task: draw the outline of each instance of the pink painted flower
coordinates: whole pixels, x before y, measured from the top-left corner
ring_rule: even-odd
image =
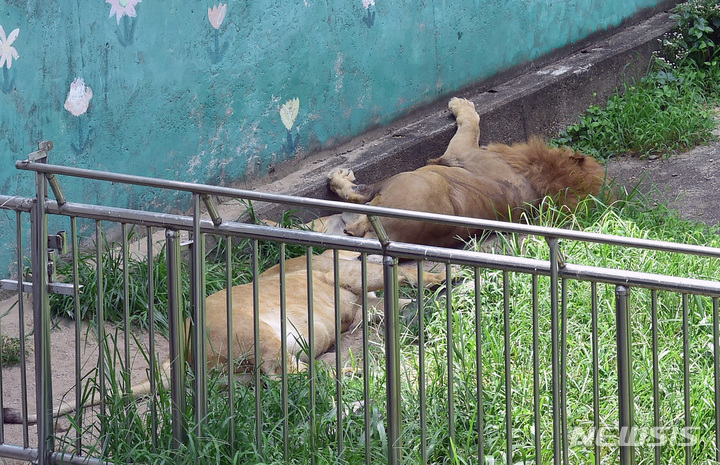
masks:
[[[136,17],[136,13],[135,6],[143,0],[107,0],[105,1],[111,5],[110,18],[114,13],[116,16],[118,26],[120,21],[123,16]]]
[[[75,116],[79,116],[85,113],[88,109],[90,101],[93,95],[91,87],[85,85],[83,78],[76,78],[71,84],[64,107],[68,111]]]
[[[367,9],[371,6],[373,6],[375,5],[375,1],[373,0],[362,0],[363,6],[366,10]]]
[[[2,26],[0,26],[0,68],[7,64],[7,68],[11,68],[13,58],[17,60],[19,56],[17,50],[12,45],[18,36],[19,32],[19,29],[14,29],[7,37]]]
[[[208,9],[208,17],[211,24],[218,31],[224,20],[226,13],[227,8],[227,4],[221,3]]]

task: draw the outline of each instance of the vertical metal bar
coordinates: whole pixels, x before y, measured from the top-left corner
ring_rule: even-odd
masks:
[[[21,215],[20,211],[16,211],[16,245],[18,286],[17,291],[19,311],[21,320],[19,331],[21,338],[24,332],[22,324],[22,314],[23,288],[22,258],[21,223]],[[0,444],[5,443],[4,414],[3,370],[0,363]],[[23,435],[27,436],[26,420],[27,414],[23,410]],[[26,401],[27,394],[21,381],[21,402]],[[21,344],[20,359],[22,364],[25,353],[23,349],[25,344]],[[29,439],[25,438],[24,447],[28,447]],[[2,358],[2,346],[0,343],[0,361]],[[2,334],[1,326],[3,321],[0,317],[0,334]],[[21,375],[21,379],[25,370],[23,365]]]
[[[206,332],[205,295],[206,290],[204,266],[205,248],[204,236],[200,230],[201,214],[201,194],[193,193],[193,224],[192,271],[193,275],[192,282],[193,332],[193,354],[194,388],[195,394],[194,399],[196,430],[198,437],[202,436],[203,429],[207,419],[207,392],[206,355]]]
[[[234,377],[235,373],[234,344],[235,339],[234,335],[233,302],[233,282],[232,278],[233,274],[232,259],[232,240],[230,236],[225,236],[225,243],[226,283],[226,309],[227,331],[227,355],[228,365],[227,369],[228,379],[228,399],[229,407],[228,409],[229,421],[228,425],[230,434],[229,441],[231,456],[234,456],[235,450],[235,386]]]
[[[171,412],[173,440],[173,445],[177,448],[186,443],[187,438],[186,403],[185,387],[186,383],[184,343],[185,334],[183,320],[183,311],[181,285],[181,272],[180,239],[178,231],[167,229],[166,233],[168,280],[168,306],[171,371],[171,397],[172,401]]]
[[[124,336],[124,368],[123,372],[124,390],[124,398],[126,409],[132,401],[131,387],[130,344],[131,335],[130,322],[130,312],[129,303],[130,299],[129,290],[129,269],[128,236],[128,228],[126,223],[122,223],[121,228],[122,237],[121,244],[122,249],[123,283],[123,314]]]
[[[48,279],[48,230],[45,206],[47,195],[47,188],[45,176],[41,173],[36,173],[35,177],[36,185],[36,198],[31,211],[31,250],[33,297],[34,334],[36,373],[35,372],[38,445],[38,463],[45,464],[50,462],[50,457],[54,447],[52,423],[52,378],[50,356],[50,336],[51,324],[49,312]],[[20,287],[22,287],[22,276],[18,276]]]
[[[634,402],[632,376],[632,349],[630,319],[629,310],[630,288],[618,285],[616,289],[616,318],[617,340],[618,377],[619,417],[619,430],[620,434],[619,443],[620,465],[631,465],[635,463],[633,442],[634,434],[634,419],[633,406]]]
[[[105,399],[106,395],[105,368],[106,368],[104,347],[107,342],[105,337],[104,316],[104,271],[103,267],[104,259],[102,251],[102,245],[104,242],[104,236],[102,228],[102,223],[98,220],[95,225],[95,237],[96,283],[97,292],[96,299],[96,316],[97,336],[99,345],[98,356],[98,380],[100,391],[100,400],[99,405],[101,414],[105,414]]]
[[[368,291],[367,274],[367,255],[362,252],[361,257],[362,294],[361,298],[362,308],[362,334],[363,348],[362,346],[363,359],[362,363],[363,369],[363,379],[364,423],[365,445],[365,461],[366,465],[372,465],[371,448],[371,443],[370,439],[371,431],[371,410],[370,387],[370,369],[368,345],[369,343],[368,318],[369,314]]]
[[[455,416],[454,379],[453,348],[454,345],[453,330],[452,291],[452,283],[449,278],[446,282],[446,350],[448,393],[448,432],[451,443],[455,444]],[[446,276],[451,276],[451,267],[449,263],[446,264]],[[451,446],[450,453],[451,462],[455,462],[454,450]]]
[[[714,366],[715,406],[715,458],[716,462],[720,463],[720,347],[718,346],[720,342],[720,336],[718,326],[720,324],[719,315],[719,306],[720,298],[714,296],[713,301],[713,344]]]
[[[569,447],[568,440],[567,409],[567,322],[568,318],[567,313],[567,280],[562,278],[561,283],[561,343],[560,347],[561,373],[560,379],[561,409],[561,424],[563,443],[563,448],[562,450],[564,463],[569,463]]]
[[[5,438],[4,421],[5,423],[3,400],[4,396],[3,389],[3,377],[2,375],[3,371],[0,365],[0,444],[5,443]],[[22,298],[22,286],[23,288],[22,273],[18,277],[18,292],[21,300]],[[25,391],[21,391],[21,397],[23,398],[27,397]],[[2,358],[2,346],[0,343],[0,361]],[[26,425],[26,416],[24,413],[23,418],[23,424]],[[21,361],[24,356],[24,352],[20,353]],[[1,332],[2,320],[0,317],[0,330]],[[28,448],[27,442],[26,442],[24,447]],[[27,428],[24,428],[24,435]],[[22,333],[22,328],[20,330]]]
[[[552,406],[553,424],[553,460],[556,465],[560,463],[561,459],[561,447],[564,439],[561,435],[560,401],[560,383],[559,334],[559,293],[558,278],[559,266],[557,238],[547,238],[550,252],[550,279],[551,323],[552,391],[553,402]]]
[[[511,366],[511,349],[510,326],[510,299],[509,276],[507,271],[503,271],[503,295],[504,317],[504,355],[505,387],[505,411],[506,433],[506,457],[507,463],[514,463],[513,458],[512,421],[512,389]]]
[[[691,430],[692,425],[691,412],[690,389],[690,358],[689,347],[690,341],[689,324],[688,298],[687,294],[682,294],[682,305],[683,319],[682,323],[683,331],[683,367],[684,389],[684,403],[685,433],[688,434]],[[686,441],[685,452],[685,461],[687,465],[692,464],[692,441]]]
[[[22,220],[21,212],[17,211],[17,274],[19,283],[18,290],[18,300],[20,349],[21,389],[22,396],[21,403],[23,422],[23,444],[25,448],[29,448],[29,435],[27,418],[28,414],[27,383],[26,355],[25,338],[24,298],[22,286],[23,276],[23,246],[21,222]],[[75,290],[77,293],[77,286]]]
[[[79,428],[76,432],[75,445],[76,453],[80,453],[82,449],[82,433],[81,435],[83,421],[82,396],[82,383],[79,381],[82,373],[81,340],[82,328],[81,320],[79,269],[78,245],[77,234],[77,221],[76,217],[71,217],[70,221],[72,256],[72,268],[73,296],[75,340],[75,374],[76,378],[75,393],[76,401],[75,421]]]
[[[154,300],[155,298],[154,277],[153,236],[152,227],[147,227],[147,252],[146,256],[148,271],[148,280],[147,284],[148,294],[149,341],[149,361],[150,365],[149,374],[149,379],[151,392],[150,401],[151,423],[152,431],[157,431],[158,422],[157,413],[157,396],[154,395],[157,383],[156,370],[157,366],[155,340],[155,311]],[[153,447],[157,447],[157,435],[152,435],[152,441]],[[164,378],[168,375],[161,372],[160,376]]]
[[[592,281],[591,286],[591,345],[593,364],[593,437],[594,459],[595,465],[600,465],[600,446],[598,441],[600,434],[600,405],[599,382],[599,367],[598,326],[597,283]]]
[[[538,293],[538,275],[532,275],[532,320],[533,328],[532,332],[533,342],[533,378],[534,430],[535,464],[541,464],[541,445],[540,396],[540,373],[539,338],[539,316]]]
[[[255,425],[256,429],[255,434],[256,448],[259,454],[262,454],[263,448],[262,408],[261,395],[262,391],[261,376],[261,366],[263,362],[261,358],[260,343],[260,321],[259,316],[260,310],[259,277],[260,273],[258,257],[259,253],[259,245],[257,239],[252,239],[252,261],[251,266],[253,279],[252,283],[253,291],[253,316],[254,338],[254,351],[255,369],[254,373],[255,399]]]
[[[315,381],[316,372],[314,334],[314,310],[313,287],[313,256],[312,247],[307,247],[306,252],[307,299],[308,311],[308,360],[309,390],[310,428],[311,465],[315,465],[316,461],[316,412],[316,379]]]
[[[398,267],[396,258],[385,255],[383,259],[384,295],[386,354],[387,410],[388,426],[388,465],[399,465],[402,461],[401,426],[401,404],[399,344],[400,331],[399,326],[398,291],[397,286]]]
[[[340,297],[340,290],[339,285],[340,281],[339,258],[339,251],[334,248],[333,253],[334,291],[335,319],[335,365],[336,387],[336,436],[338,449],[337,453],[340,457],[343,452],[343,418],[342,385],[341,346],[341,320]]]
[[[426,400],[425,348],[425,326],[424,317],[425,313],[424,304],[424,285],[422,269],[422,264],[418,261],[418,296],[417,303],[418,313],[417,317],[418,323],[418,366],[419,364],[418,379],[419,402],[420,414],[421,454],[422,464],[427,464],[428,455],[427,446],[427,429]]]
[[[653,400],[653,426],[657,429],[660,425],[660,403],[659,380],[659,354],[658,331],[657,302],[657,290],[651,290],[651,314],[652,336],[652,358]],[[661,464],[661,457],[662,447],[661,443],[654,444],[654,453],[656,465]]]
[[[280,337],[281,341],[281,399],[283,415],[283,456],[286,462],[289,456],[289,425],[287,373],[287,367],[288,363],[287,356],[287,319],[286,296],[287,289],[286,282],[285,254],[286,250],[286,243],[279,243],[279,250],[280,291],[280,319],[281,333]]]

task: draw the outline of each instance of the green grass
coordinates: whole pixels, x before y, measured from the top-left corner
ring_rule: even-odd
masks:
[[[21,346],[21,339],[17,337],[13,337],[4,335],[0,335],[0,352],[2,355],[1,360],[1,364],[3,367],[12,366],[20,363],[22,355]]]
[[[655,60],[648,75],[636,82],[627,82],[603,105],[592,105],[581,117],[579,122],[570,126],[555,139],[554,144],[571,146],[577,150],[600,159],[606,159],[614,155],[627,154],[643,157],[651,155],[667,155],[688,149],[714,139],[711,132],[715,127],[714,115],[717,98],[717,88],[708,89],[709,83],[717,86],[718,78],[717,72],[687,68],[672,69]]]

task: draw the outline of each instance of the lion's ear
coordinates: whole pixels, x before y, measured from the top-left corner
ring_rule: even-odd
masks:
[[[570,155],[570,159],[574,161],[579,165],[583,163],[586,157],[582,154],[577,152],[572,152]]]

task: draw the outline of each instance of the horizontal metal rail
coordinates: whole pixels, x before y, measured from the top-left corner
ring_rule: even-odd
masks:
[[[328,200],[297,197],[286,195],[223,187],[105,172],[26,161],[15,162],[18,169],[104,181],[175,190],[179,191],[273,203],[298,207],[311,207],[321,209],[365,214],[452,225],[476,229],[525,234],[613,245],[665,251],[712,257],[720,257],[720,248],[709,247],[637,238],[631,238],[604,234],[483,219],[478,219],[396,209]],[[0,207],[4,198],[0,196]]]
[[[206,233],[294,243],[329,248],[339,248],[372,254],[387,254],[401,258],[437,261],[550,276],[550,265],[547,261],[464,250],[390,242],[384,249],[377,240],[343,236],[331,236],[316,232],[281,228],[237,222],[224,222],[216,227],[211,220],[200,220],[200,232]],[[559,270],[559,277],[621,285],[645,287],[651,289],[664,289],[720,297],[720,282],[662,275],[573,264],[569,263]],[[67,202],[61,207],[54,201],[48,201],[46,207],[48,214],[62,214],[98,220],[121,221],[131,224],[191,231],[193,227],[193,218],[188,216],[150,212]],[[16,205],[27,205],[27,199],[16,197],[10,202],[7,197],[0,196],[0,208],[11,208]],[[680,244],[658,241],[652,241],[656,250],[675,252]],[[698,246],[693,248],[697,255],[712,256],[716,253],[720,254],[720,249]],[[552,228],[535,228],[526,224],[525,228],[540,236],[549,229],[554,233],[559,230]],[[604,241],[596,241],[611,244],[617,236],[600,235]]]
[[[8,458],[25,461],[32,462],[36,461],[38,457],[37,450],[9,444],[0,444],[0,457]],[[51,456],[52,463],[58,463],[84,465],[98,465],[104,462],[94,457],[82,456],[59,452],[53,452]]]
[[[74,285],[70,283],[51,282],[53,283],[48,283],[49,292],[54,294],[73,295],[74,289]],[[2,279],[0,281],[0,290],[17,291],[19,286],[18,285],[18,280]],[[23,281],[22,286],[22,292],[28,293],[32,293],[33,286],[31,282]]]

